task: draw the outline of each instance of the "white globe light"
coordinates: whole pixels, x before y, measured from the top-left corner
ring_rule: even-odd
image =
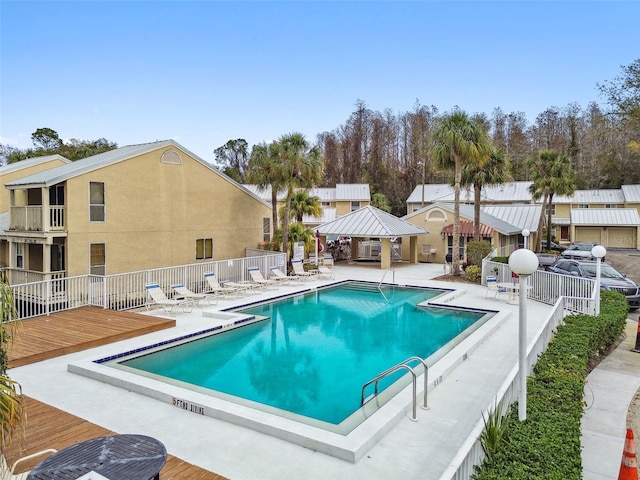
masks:
[[[601,245],[597,245],[593,247],[591,251],[591,255],[595,258],[604,258],[606,254],[606,248]]]
[[[536,271],[539,265],[539,261],[535,253],[527,249],[517,249],[509,256],[509,266],[513,272],[519,275],[529,275]]]
[[[530,235],[530,231],[527,229],[523,229],[521,233],[524,237],[528,237]]]

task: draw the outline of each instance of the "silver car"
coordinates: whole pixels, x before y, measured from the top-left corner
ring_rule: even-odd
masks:
[[[593,260],[595,259],[590,251],[598,244],[596,243],[586,243],[578,242],[570,245],[566,250],[562,251],[560,255],[565,258],[571,259],[584,260]]]

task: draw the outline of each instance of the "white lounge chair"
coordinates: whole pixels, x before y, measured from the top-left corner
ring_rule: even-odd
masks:
[[[301,277],[306,279],[310,279],[317,276],[318,272],[317,270],[313,270],[305,271],[303,265],[302,260],[294,260],[291,262],[294,272],[294,274]]]
[[[327,277],[333,279],[334,277],[334,273],[333,269],[328,267],[328,266],[323,265],[319,265],[318,268],[318,276],[321,277]]]
[[[216,296],[235,296],[242,292],[231,286],[222,286],[217,279],[216,274],[207,271],[204,275],[206,282],[207,280],[208,288],[204,293],[209,294]]]
[[[253,282],[260,285],[265,288],[273,287],[277,288],[277,282],[274,280],[265,278],[258,267],[249,267],[248,270]]]
[[[54,449],[46,449],[20,458],[14,462],[10,469],[3,454],[0,454],[0,480],[26,480],[30,472],[28,471],[17,474],[14,473],[18,464],[45,455],[50,455],[58,452]]]
[[[182,299],[191,300],[194,305],[199,305],[200,301],[204,300],[211,305],[211,303],[213,296],[209,296],[203,293],[196,293],[181,284],[175,284],[170,287],[177,292],[176,299]],[[218,301],[214,299],[216,303]]]
[[[184,312],[191,312],[193,307],[193,301],[186,299],[181,300],[175,299],[169,299],[162,290],[158,283],[148,283],[145,287],[153,302],[147,304],[147,309],[151,309],[155,305],[164,309],[167,314],[172,313],[175,309],[177,307],[181,308]]]
[[[498,286],[497,278],[493,276],[486,276],[486,284],[487,288],[485,298],[487,298],[490,292],[493,293],[494,299],[500,294],[506,294],[508,293],[506,289]]]
[[[301,280],[300,276],[294,274],[292,275],[287,275],[278,267],[271,267],[270,272],[270,278],[275,280],[284,284],[292,282]]]

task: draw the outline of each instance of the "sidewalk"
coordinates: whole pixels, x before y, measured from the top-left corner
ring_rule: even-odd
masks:
[[[640,385],[640,354],[629,351],[635,346],[637,334],[637,321],[627,320],[624,339],[613,352],[606,357],[588,376],[584,391],[585,411],[581,422],[582,436],[581,440],[582,450],[583,480],[609,480],[618,478],[625,440],[627,415],[630,404]],[[637,446],[640,432],[634,431]]]

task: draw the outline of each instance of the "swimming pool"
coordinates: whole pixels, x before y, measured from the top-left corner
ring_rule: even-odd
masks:
[[[213,314],[236,319],[222,327],[218,327],[94,361],[95,363],[142,377],[135,385],[104,372],[90,376],[170,401],[179,408],[228,420],[230,415],[242,425],[255,423],[247,418],[265,418],[258,411],[342,435],[348,435],[408,384],[409,379],[391,384],[396,378],[384,380],[384,394],[360,409],[361,391],[363,384],[391,366],[412,356],[428,358],[430,366],[491,317],[487,311],[426,307],[428,301],[449,291],[418,288],[385,287],[381,292],[375,285],[352,283],[319,289],[226,313]],[[188,391],[252,409],[240,418],[235,407],[211,407],[209,401]],[[310,441],[296,442],[319,450],[317,437]],[[198,367],[182,368],[193,355],[197,358]],[[148,380],[156,382],[149,393]],[[282,421],[271,421],[280,429]],[[180,387],[180,394],[168,387]],[[291,437],[289,424],[287,439]]]

